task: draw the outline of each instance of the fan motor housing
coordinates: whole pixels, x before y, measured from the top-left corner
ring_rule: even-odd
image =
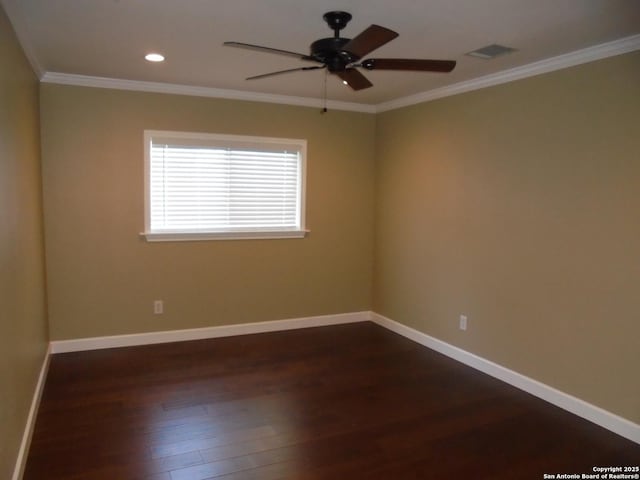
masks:
[[[346,66],[358,60],[359,57],[341,48],[351,40],[347,38],[332,37],[318,40],[312,43],[310,48],[311,52],[311,57],[320,62],[326,64],[329,71],[332,72],[344,71]]]

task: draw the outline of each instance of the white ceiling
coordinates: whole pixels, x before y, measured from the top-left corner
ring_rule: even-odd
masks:
[[[351,39],[371,24],[378,24],[399,32],[399,37],[372,53],[370,57],[455,59],[459,64],[451,74],[413,72],[363,71],[375,86],[355,93],[331,75],[328,80],[328,98],[339,101],[375,105],[529,64],[553,57],[640,34],[640,0],[185,0],[1,0],[31,60],[43,74],[49,72],[246,91],[267,94],[317,98],[322,96],[325,74],[321,71],[299,72],[246,82],[245,77],[309,64],[292,58],[222,46],[223,41],[238,41],[306,53],[312,41],[333,35],[321,17],[329,10],[349,11],[354,18],[341,35]],[[490,60],[468,57],[464,53],[493,43],[516,48],[517,52]],[[152,64],[142,59],[149,51],[159,51],[167,57],[163,64]]]

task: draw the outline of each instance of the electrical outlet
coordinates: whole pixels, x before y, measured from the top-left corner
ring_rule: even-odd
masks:
[[[459,318],[459,326],[460,330],[467,330],[467,320],[468,320],[466,315],[460,315]]]
[[[153,304],[154,312],[154,314],[163,314],[163,300],[155,300]]]

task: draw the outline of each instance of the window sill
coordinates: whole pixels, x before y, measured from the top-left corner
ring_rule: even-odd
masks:
[[[241,240],[272,239],[304,238],[310,230],[292,230],[290,231],[263,231],[241,232],[207,232],[175,233],[141,232],[140,236],[144,238],[148,242],[166,242],[189,241]]]

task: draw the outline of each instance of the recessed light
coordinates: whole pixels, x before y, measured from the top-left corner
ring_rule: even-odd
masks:
[[[345,85],[348,85],[348,82],[344,80],[341,82]]]
[[[145,56],[145,60],[152,62],[161,62],[165,60],[164,56],[158,53],[150,53]]]

